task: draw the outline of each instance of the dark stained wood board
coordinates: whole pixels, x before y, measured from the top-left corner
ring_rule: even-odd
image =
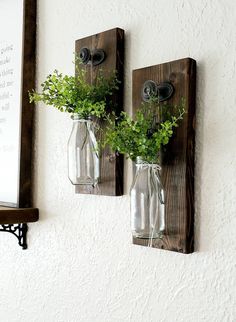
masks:
[[[88,82],[95,82],[99,69],[101,69],[105,76],[110,74],[116,70],[118,78],[120,81],[119,90],[112,96],[112,105],[117,114],[119,114],[123,108],[123,80],[124,58],[124,30],[117,28],[110,30],[77,40],[75,44],[75,51],[78,55],[81,48],[86,47],[91,50],[98,49],[103,49],[106,54],[106,58],[99,66],[83,65],[79,65],[79,68],[86,68]],[[123,195],[123,156],[117,156],[107,147],[102,152],[100,163],[101,163],[101,175],[100,183],[95,187],[87,185],[77,185],[75,189],[77,193],[102,195],[115,196]],[[104,128],[107,125],[101,121],[98,125]]]
[[[148,80],[152,80],[158,83],[163,82],[171,82],[175,89],[174,94],[170,100],[168,100],[168,104],[173,105],[179,104],[180,100],[184,98],[186,103],[185,107],[187,111],[176,132],[170,142],[162,152],[161,165],[162,169],[161,174],[162,181],[165,191],[165,213],[166,227],[165,234],[162,240],[154,239],[151,246],[157,248],[174,251],[182,253],[190,253],[194,251],[194,166],[195,144],[195,102],[196,80],[196,61],[190,58],[186,58],[162,64],[139,69],[133,71],[133,111],[134,115],[142,100],[141,95],[141,90],[144,82]],[[150,245],[150,241],[146,239],[133,238],[133,243],[139,245],[146,246]]]
[[[31,171],[32,153],[32,135],[34,111],[34,106],[29,103],[29,98],[28,91],[35,87],[35,59],[36,37],[36,14],[37,0],[25,0],[25,11],[24,40],[23,72],[22,102],[22,114],[21,137],[21,148],[20,171],[20,183],[19,206],[20,208],[25,207],[31,207],[32,203],[32,197],[31,193],[32,185],[32,175]]]
[[[39,212],[37,208],[16,208],[0,207],[0,224],[10,224],[23,223],[34,222],[38,221],[39,216]]]

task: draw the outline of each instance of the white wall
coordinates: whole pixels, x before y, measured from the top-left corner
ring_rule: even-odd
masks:
[[[198,61],[198,72],[196,171],[196,219],[195,230],[196,252],[190,256],[132,245],[129,227],[129,196],[113,197],[76,195],[67,177],[66,164],[66,145],[72,122],[66,115],[41,105],[37,110],[35,149],[35,205],[40,208],[40,222],[30,225],[28,239],[29,249],[22,252],[13,236],[0,234],[1,277],[0,282],[0,322],[129,322],[201,322],[236,322],[236,246],[235,242],[236,212],[236,75],[236,41],[235,32],[236,2],[231,0],[200,0],[196,1],[178,0],[135,0],[86,0],[38,0],[38,39],[37,74],[38,85],[55,68],[67,73],[73,73],[73,59],[74,43],[76,39],[115,27],[126,29],[126,59],[125,106],[128,111],[131,105],[131,73],[133,69],[190,56]],[[128,170],[129,182],[132,176]]]

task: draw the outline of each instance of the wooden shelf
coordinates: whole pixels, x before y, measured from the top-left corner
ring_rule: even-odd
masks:
[[[1,207],[0,205],[0,224],[10,224],[25,223],[34,222],[38,221],[39,217],[39,210],[36,208],[15,208]]]

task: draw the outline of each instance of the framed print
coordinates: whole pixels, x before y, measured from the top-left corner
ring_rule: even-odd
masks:
[[[0,0],[0,205],[11,207],[29,207],[31,203],[31,151],[33,107],[29,104],[28,91],[34,87],[35,79],[35,47],[36,25],[36,0]]]

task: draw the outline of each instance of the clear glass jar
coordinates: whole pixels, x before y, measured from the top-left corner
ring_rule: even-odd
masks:
[[[71,134],[68,143],[68,176],[73,185],[91,185],[95,186],[99,180],[99,175],[100,169],[99,160],[97,141],[95,135],[95,126],[93,121],[89,119],[80,119],[78,115],[72,115],[73,122],[73,126]]]
[[[164,191],[160,177],[160,171],[161,169],[159,165],[143,161],[142,158],[138,157],[135,164],[136,168],[136,172],[130,192],[131,200],[131,228],[133,237],[140,238],[149,238],[147,239],[161,238],[163,235],[165,227],[165,216]]]

